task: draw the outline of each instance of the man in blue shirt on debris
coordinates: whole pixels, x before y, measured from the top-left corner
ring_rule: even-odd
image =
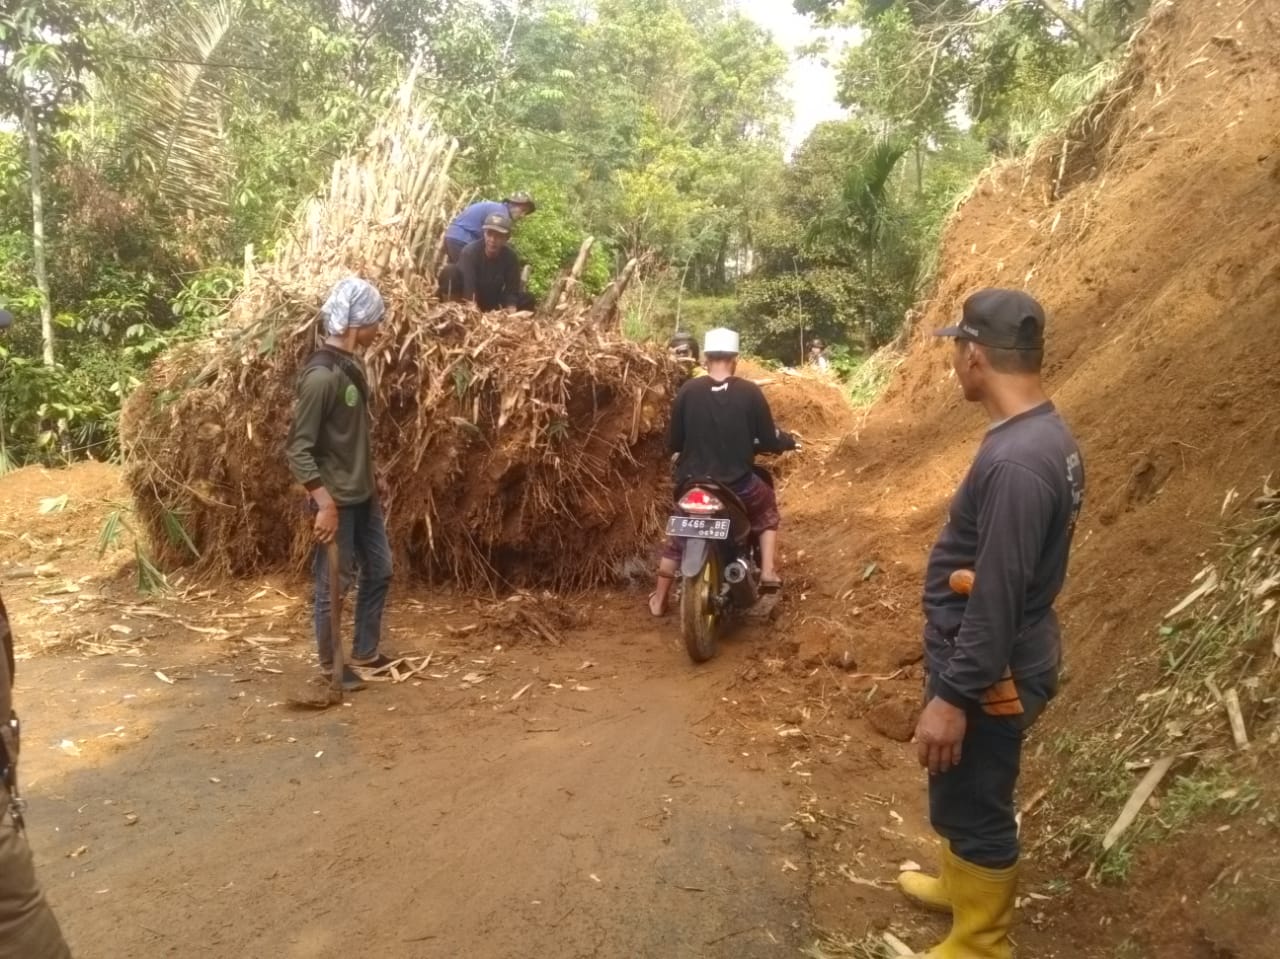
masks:
[[[518,191],[501,202],[483,201],[472,204],[462,211],[450,224],[446,231],[444,239],[447,263],[453,264],[458,262],[463,249],[469,244],[483,239],[484,224],[489,217],[496,214],[508,217],[513,223],[536,211],[536,205],[528,192]]]

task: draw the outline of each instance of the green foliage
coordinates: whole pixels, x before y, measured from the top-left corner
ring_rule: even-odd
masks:
[[[843,378],[856,378],[859,399],[877,394],[885,364],[863,366],[861,359],[896,335],[907,310],[931,274],[942,229],[955,203],[993,154],[1023,151],[1035,137],[1057,126],[1115,74],[1112,59],[1145,4],[1140,0],[1090,0],[1076,5],[1047,0],[939,0],[794,0],[794,8],[821,23],[858,28],[861,41],[848,47],[839,66],[839,99],[858,119],[819,126],[766,193],[768,201],[761,217],[754,268],[741,286],[741,327],[753,348],[794,363],[801,359],[800,344],[816,335],[833,345],[833,365]]]
[[[965,69],[968,62],[963,45],[968,36],[961,30],[936,33],[918,21],[918,7],[899,0],[886,9],[876,10],[877,5],[865,4],[863,22],[867,32],[864,41],[850,49],[840,71],[839,92],[841,102],[887,120],[895,131],[917,138],[947,125],[948,114],[958,102],[966,80]],[[956,7],[956,3],[937,4],[938,11]]]
[[[129,507],[122,506],[115,509],[107,515],[99,534],[98,551],[100,557],[110,551],[120,547],[122,540],[127,536],[131,541],[137,573],[136,586],[140,593],[164,593],[168,588],[167,579],[157,566],[129,518],[132,512]],[[182,540],[194,551],[194,546],[183,529],[181,535]],[[173,514],[166,514],[167,521]]]
[[[686,296],[677,302],[673,311],[668,316],[667,333],[668,337],[678,330],[690,332],[698,338],[699,342],[708,330],[719,327],[731,327],[735,324],[739,306],[737,298],[730,296]]]
[[[232,86],[224,71],[210,65],[232,51],[233,34],[240,8],[239,0],[203,0],[197,5],[176,4],[169,26],[143,41],[147,77],[135,76],[122,88],[124,112],[134,122],[133,141],[138,160],[151,174],[150,188],[159,211],[171,218],[188,213],[217,216],[227,205],[226,185],[230,172],[228,146],[220,120],[227,112]]]
[[[802,344],[817,337],[850,353],[849,370],[857,366],[852,357],[864,355],[894,337],[925,273],[927,248],[921,240],[935,234],[945,206],[938,196],[960,188],[960,183],[928,178],[922,190],[904,174],[909,148],[905,142],[880,140],[860,121],[820,124],[778,178],[772,195],[774,207],[762,218],[757,266],[739,288],[741,303],[740,325],[752,350],[797,364],[803,358]]]
[[[581,212],[575,213],[562,189],[541,170],[506,166],[502,175],[503,181],[511,185],[500,194],[505,195],[518,189],[531,193],[538,200],[537,212],[517,223],[512,245],[523,262],[531,266],[529,289],[540,299],[546,295],[560,273],[571,268],[587,235],[582,226],[583,220]],[[593,247],[581,279],[582,290],[589,295],[599,293],[611,280],[613,263],[605,244],[596,243]]]
[[[464,191],[491,199],[521,188],[535,193],[540,209],[517,227],[514,244],[531,270],[530,289],[542,297],[590,234],[597,240],[581,285],[594,294],[633,256],[642,266],[625,308],[624,327],[637,337],[664,339],[679,325],[700,332],[717,323],[739,326],[749,349],[793,363],[813,335],[828,340],[839,373],[875,385],[862,358],[892,337],[929,271],[941,224],[991,152],[1014,152],[1067,115],[1110,78],[1108,52],[1117,49],[1146,0],[1027,0],[795,0],[796,8],[828,23],[856,26],[864,37],[840,63],[840,94],[855,120],[820,125],[787,163],[782,156],[784,51],[729,0],[358,0],[10,0],[0,11],[0,301],[19,317],[0,358],[0,464],[112,453],[119,403],[166,344],[223,324],[247,244],[265,258],[300,202],[323,184],[336,157],[357,145],[413,67],[417,90],[461,146],[454,176]],[[25,110],[38,120],[56,367],[39,370],[41,296],[35,280],[28,149],[16,133]]]
[[[89,25],[96,15],[89,0],[7,0],[0,8],[0,118],[8,119],[20,116],[26,108],[34,110],[43,124],[53,121],[65,100],[79,92],[81,75],[91,66],[91,50],[87,35]]]
[[[602,248],[594,262],[601,271],[637,256],[651,269],[672,266],[694,291],[725,291],[733,283],[735,262],[752,243],[760,172],[780,154],[779,128],[785,108],[778,91],[787,65],[784,53],[759,29],[724,0],[699,5],[678,0],[596,0],[594,16],[581,16],[581,4],[562,0],[542,0],[510,26],[511,47],[493,89],[494,126],[504,135],[465,141],[463,174],[489,196],[536,184],[540,211],[517,229],[516,245],[531,263],[538,288],[575,254],[583,236],[594,235]],[[535,232],[547,197],[555,198],[548,212],[566,228],[549,228],[553,242]]]
[[[224,326],[231,304],[240,291],[243,275],[240,271],[227,266],[215,265],[188,278],[182,287],[175,295],[171,304],[173,315],[179,319],[177,335],[186,337]]]

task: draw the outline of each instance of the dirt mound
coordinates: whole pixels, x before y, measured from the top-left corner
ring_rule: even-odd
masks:
[[[616,560],[657,537],[662,449],[675,372],[663,359],[624,341],[602,336],[586,316],[565,323],[537,317],[483,316],[470,309],[437,306],[394,313],[370,364],[375,384],[375,458],[390,486],[384,502],[394,552],[402,565],[429,579],[450,578],[467,585],[507,583],[580,586],[608,577]],[[298,564],[310,549],[309,525],[283,457],[294,378],[311,345],[308,333],[266,355],[253,348],[216,351],[212,361],[217,373],[198,386],[189,382],[200,355],[184,351],[164,359],[129,401],[122,427],[130,457],[128,480],[155,543],[170,563],[189,558],[193,546],[202,568],[241,576]],[[393,304],[410,302],[392,290],[385,290]]]
[[[841,436],[852,427],[854,419],[853,410],[847,398],[836,384],[815,374],[787,369],[773,370],[746,359],[739,362],[738,375],[753,380],[762,386],[775,420],[780,427],[790,432],[798,433],[806,439]]]
[[[966,295],[983,286],[1026,287],[1049,309],[1048,378],[1051,394],[1073,427],[1085,453],[1089,490],[1064,602],[1069,682],[1040,736],[1074,736],[1126,712],[1157,670],[1160,616],[1190,589],[1191,578],[1217,544],[1231,489],[1243,496],[1280,467],[1280,352],[1280,106],[1280,22],[1273,4],[1189,2],[1157,5],[1117,83],[1074,123],[1066,135],[1043,145],[1029,161],[993,168],[958,211],[945,236],[937,285],[892,386],[857,437],[847,438],[805,494],[788,500],[789,539],[803,541],[806,553],[794,565],[810,598],[792,625],[801,647],[853,643],[861,664],[891,667],[919,640],[919,587],[927,551],[985,427],[982,411],[962,401],[949,367],[949,349],[928,334],[953,319]],[[1180,907],[1134,934],[1165,956],[1199,955],[1196,926],[1215,925],[1215,955],[1262,956],[1270,950],[1207,919],[1217,906],[1207,901]],[[1157,885],[1149,895],[1182,895],[1154,856],[1141,869]],[[1053,768],[1045,761],[1040,776],[1051,787]],[[1182,855],[1174,844],[1159,862]]]
[[[387,307],[378,340],[367,356],[376,463],[388,490],[382,502],[400,569],[469,586],[523,585],[586,586],[612,576],[617,562],[658,538],[665,430],[679,371],[663,352],[642,348],[608,331],[626,275],[593,306],[568,305],[551,316],[481,314],[472,308],[433,300],[436,248],[450,189],[448,171],[454,145],[435,134],[428,115],[405,99],[392,107],[363,150],[336,163],[329,191],[308,203],[276,260],[253,273],[233,307],[231,327],[166,353],[131,397],[120,419],[128,482],[157,552],[170,564],[193,560],[203,570],[242,576],[300,564],[312,548],[303,497],[292,481],[282,457],[298,370],[317,343],[317,311],[336,278],[354,274],[376,282]]]
[[[94,461],[86,461],[66,469],[26,467],[0,477],[0,563],[20,570],[52,562],[69,549],[82,554],[96,547],[106,516],[127,505],[129,494],[117,466]]]
[[[1109,659],[1112,636],[1135,622],[1148,623],[1213,538],[1228,486],[1252,487],[1279,465],[1280,421],[1273,415],[1280,389],[1280,354],[1270,347],[1280,332],[1280,65],[1274,44],[1280,25],[1260,4],[1161,6],[1115,90],[1079,121],[1065,139],[1045,146],[1029,163],[996,168],[958,211],[946,235],[937,286],[911,343],[910,355],[859,438],[847,440],[826,468],[852,480],[857,504],[828,535],[828,543],[853,533],[865,559],[919,574],[927,546],[982,434],[982,412],[961,399],[949,366],[949,348],[928,334],[953,319],[967,293],[988,285],[1026,286],[1049,311],[1048,379],[1051,393],[1078,435],[1087,458],[1089,491],[1074,563],[1069,607],[1098,617],[1073,642],[1073,659],[1090,669],[1094,651]],[[837,483],[804,509],[825,525],[847,493]],[[851,578],[827,579],[832,592],[858,583],[863,568],[850,568]]]

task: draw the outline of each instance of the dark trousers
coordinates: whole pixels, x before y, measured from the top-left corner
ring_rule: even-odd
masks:
[[[445,238],[444,243],[447,264],[457,264],[462,251],[466,245],[466,241],[450,238]]]
[[[461,269],[454,263],[450,262],[443,266],[438,275],[438,297],[443,302],[463,301],[464,297],[464,283]]]
[[[358,589],[354,620],[354,659],[368,661],[377,654],[383,613],[392,575],[392,557],[381,508],[376,497],[361,504],[339,507],[338,537],[341,594],[347,594],[358,570]],[[315,585],[314,624],[319,657],[322,662],[332,662],[332,641],[330,618],[329,572],[326,547],[317,547],[313,563]]]
[[[968,710],[960,764],[947,772],[929,777],[930,820],[935,831],[949,841],[952,853],[964,860],[986,868],[1001,869],[1016,863],[1019,851],[1014,794],[1019,773],[1023,737],[1057,691],[1057,671],[1015,681],[1024,712],[1017,716],[990,716],[975,706]],[[933,697],[932,684],[926,679],[926,702]]]
[[[71,955],[58,923],[45,898],[37,881],[32,855],[25,836],[18,830],[9,811],[10,796],[6,788],[0,787],[0,959],[70,959]]]

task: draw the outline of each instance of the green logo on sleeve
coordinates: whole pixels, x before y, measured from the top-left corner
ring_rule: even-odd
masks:
[[[344,397],[344,401],[347,406],[353,408],[357,406],[359,397],[359,392],[354,384],[348,384],[345,391]]]

